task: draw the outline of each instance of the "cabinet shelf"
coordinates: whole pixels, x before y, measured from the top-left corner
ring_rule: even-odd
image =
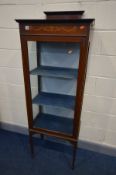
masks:
[[[40,75],[50,77],[64,78],[69,79],[76,79],[77,77],[77,69],[63,68],[56,67],[46,66],[39,66],[39,67],[34,69],[30,71],[30,74],[35,75]]]
[[[57,107],[66,108],[74,110],[75,98],[75,96],[65,95],[50,93],[41,92],[40,94],[35,97],[32,101],[33,104],[41,105],[44,106],[44,105],[47,106],[52,106]]]
[[[42,113],[41,113],[35,118],[34,123],[34,127],[37,128],[42,128],[53,131],[61,132],[69,134],[72,134],[73,128],[73,119],[62,117],[54,115]]]

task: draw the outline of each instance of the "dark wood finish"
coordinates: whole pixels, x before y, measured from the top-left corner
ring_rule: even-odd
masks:
[[[62,133],[57,131],[53,131],[45,129],[39,128],[30,128],[30,132],[42,134],[49,136],[50,136],[62,139],[66,140],[72,142],[70,143],[75,142],[73,143],[77,142],[77,138],[75,138],[71,135]]]
[[[40,51],[39,43],[37,41],[36,45],[37,55],[37,66],[39,67],[41,64]],[[38,93],[40,93],[42,89],[41,76],[38,76]],[[42,106],[39,106],[39,112],[42,113],[43,109],[42,110]],[[42,134],[40,134],[42,140],[44,137],[44,135]]]
[[[60,15],[58,14],[67,15],[65,16],[69,15],[71,16],[72,15],[78,15],[76,16],[81,15],[85,14],[84,13],[84,11],[44,11],[44,12],[46,15],[47,18],[49,15]]]
[[[50,12],[44,12],[46,15],[46,17],[49,21],[49,19],[53,19],[57,20],[58,19],[62,20],[66,19],[70,20],[68,19],[77,19],[81,18],[84,12],[85,11],[70,11],[58,12],[60,11],[56,12],[57,11],[53,12],[54,11]]]
[[[33,19],[16,19],[16,23],[17,22],[24,25],[34,25],[38,24],[36,25],[43,24],[53,24],[51,25],[59,23],[60,25],[60,23],[63,24],[67,24],[65,23],[72,24],[70,23],[74,24],[78,24],[76,23],[81,24],[87,23],[85,24],[90,24],[95,20],[92,18],[85,18],[87,19],[83,18],[85,19],[75,19],[65,20],[67,19],[61,20],[62,19],[58,20],[53,19],[55,20],[50,19],[52,20],[41,19],[43,20]]]
[[[27,43],[25,39],[21,36],[20,38],[21,40],[22,58],[24,59],[22,59],[23,67],[24,79],[25,87],[26,103],[27,110],[28,122],[29,128],[32,128],[33,126],[33,117],[32,106],[31,91],[30,82],[29,71],[29,67],[28,52]]]
[[[94,19],[77,19],[77,17],[81,16],[83,13],[83,11],[79,12],[44,12],[48,15],[46,16],[50,19],[44,20],[17,20],[15,21],[19,22],[20,32],[21,41],[22,55],[23,68],[25,84],[26,101],[27,109],[28,120],[30,139],[30,144],[32,154],[33,152],[32,134],[41,134],[41,136],[46,135],[55,137],[69,141],[73,146],[73,153],[72,168],[74,168],[77,146],[78,139],[80,127],[80,122],[81,112],[83,100],[84,86],[86,77],[87,63],[88,56],[89,40],[89,36],[90,26]],[[36,41],[37,43],[37,65],[39,66],[41,63],[39,50],[39,46],[38,42],[55,42],[60,43],[58,42],[79,43],[80,45],[80,58],[78,72],[77,85],[76,96],[74,114],[73,126],[73,130],[72,134],[62,133],[63,132],[54,131],[43,128],[35,128],[33,125],[32,101],[31,96],[30,79],[29,70],[28,55],[27,42],[29,41]],[[42,91],[41,82],[41,77],[39,75],[38,80],[39,84],[38,85],[38,92]],[[62,20],[57,19],[63,15],[65,17],[67,14],[67,18],[66,18]],[[40,106],[39,108],[40,112],[42,112],[42,108]],[[54,19],[56,15],[57,16],[55,21]],[[68,17],[71,20],[67,20]],[[72,16],[72,19],[71,17],[68,16]],[[75,19],[73,19],[74,16]]]
[[[29,138],[30,148],[32,157],[33,159],[34,153],[33,142],[33,138],[32,137],[33,133],[31,132],[29,132]]]
[[[76,42],[80,43],[82,39],[82,37],[72,36],[68,35],[68,38],[65,34],[64,36],[60,35],[62,36],[56,35],[55,36],[49,35],[50,36],[46,35],[42,36],[34,35],[23,35],[23,37],[25,40],[26,41],[31,41],[46,42],[57,42],[58,43],[63,42],[72,43],[70,42],[74,43],[78,43]]]
[[[74,169],[75,165],[76,156],[77,148],[77,142],[74,142],[73,145],[73,151],[72,164],[72,169]]]
[[[60,25],[62,24],[53,24],[55,25],[47,24],[42,24],[38,25],[30,25],[23,28],[22,33],[24,35],[39,35],[37,34],[42,35],[66,35],[81,36],[86,36],[88,31],[88,25],[86,24],[78,24],[74,25],[74,24],[69,25],[64,24]]]

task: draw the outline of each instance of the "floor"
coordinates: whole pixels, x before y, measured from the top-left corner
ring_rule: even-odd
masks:
[[[82,149],[78,149],[76,165],[74,170],[71,169],[71,150],[69,145],[65,146],[62,144],[54,143],[51,140],[45,141],[35,138],[34,140],[34,144],[35,154],[34,158],[31,158],[30,153],[30,151],[28,143],[28,136],[23,135],[10,132],[2,130],[0,130],[0,174],[3,175],[116,175],[116,157],[113,157]]]

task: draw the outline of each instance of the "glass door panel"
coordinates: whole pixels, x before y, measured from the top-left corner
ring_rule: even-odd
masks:
[[[74,112],[77,81],[80,53],[80,44],[75,42],[75,43],[70,42],[64,43],[66,42],[40,42],[28,41],[28,45],[29,65],[30,73],[31,91],[32,95],[33,113],[33,121],[34,127],[39,128],[43,128],[49,130],[53,130],[59,132],[67,133],[72,135],[73,125]]]

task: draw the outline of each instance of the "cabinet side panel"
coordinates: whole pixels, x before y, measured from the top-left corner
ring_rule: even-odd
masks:
[[[23,36],[20,35],[21,42],[22,54],[23,71],[24,75],[25,91],[26,99],[26,105],[27,109],[28,123],[30,129],[32,126],[33,121],[32,112],[32,106],[31,91],[30,84],[29,69],[28,54],[27,42],[26,41],[23,37]],[[21,26],[20,27],[21,29]]]

